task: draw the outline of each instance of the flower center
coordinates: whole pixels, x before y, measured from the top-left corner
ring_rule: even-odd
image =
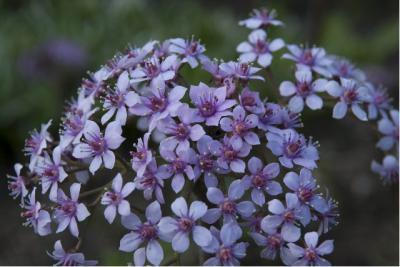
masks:
[[[255,175],[254,175],[252,179],[252,183],[254,187],[259,188],[257,189],[265,188],[265,187],[267,184],[267,180],[265,176],[263,174],[259,173]]]
[[[142,150],[142,151],[133,152],[132,150],[131,154],[132,158],[135,158],[139,160],[139,161],[143,161],[146,157],[147,154],[146,151]]]
[[[218,101],[214,98],[213,100],[210,96],[210,99],[203,99],[201,100],[201,104],[199,109],[202,116],[205,117],[209,117],[213,116],[216,112],[216,107],[215,102]]]
[[[245,96],[241,98],[242,102],[242,105],[245,106],[254,106],[256,103],[256,101],[254,97],[250,96]]]
[[[301,61],[303,63],[306,65],[313,65],[313,60],[314,62],[313,56],[311,50],[307,49],[308,50],[305,50],[302,56]]]
[[[294,211],[286,211],[283,215],[284,220],[287,222],[293,222],[295,218],[295,216],[293,212]]]
[[[254,49],[257,54],[266,54],[264,53],[268,52],[268,48],[267,43],[263,40],[257,40],[256,45],[255,43]]]
[[[224,247],[222,247],[219,252],[219,257],[221,260],[221,261],[225,262],[229,261],[232,257],[232,253],[230,248]]]
[[[163,111],[166,107],[166,99],[164,97],[160,98],[154,96],[150,98],[150,108],[154,111]]]
[[[235,214],[236,212],[236,205],[233,201],[229,200],[225,200],[221,205],[220,207],[223,212],[227,214]]]
[[[310,94],[311,90],[311,89],[308,83],[304,82],[300,83],[299,83],[297,87],[297,92],[298,90],[299,95],[304,96],[306,96]]]
[[[139,231],[139,233],[142,239],[147,240],[147,241],[152,239],[156,237],[157,235],[157,230],[153,225],[149,223],[144,223]]]
[[[189,133],[189,131],[187,127],[188,126],[186,126],[182,123],[181,123],[176,127],[175,131],[175,135],[178,139],[183,140],[185,140],[187,137]]]
[[[115,192],[107,192],[107,195],[111,200],[113,204],[117,204],[120,203],[121,199],[121,195],[119,193]]]
[[[186,232],[190,231],[193,227],[194,223],[192,219],[183,217],[178,220],[178,224],[180,229],[181,230],[185,232]]]
[[[43,176],[47,177],[53,180],[57,180],[59,176],[58,166],[49,166],[44,170],[43,175]]]
[[[74,116],[73,118],[69,118],[65,120],[65,126],[69,131],[71,134],[76,135],[83,129],[83,125],[82,121],[79,116]]]
[[[226,160],[230,162],[236,159],[237,155],[237,152],[231,148],[227,148],[224,152],[224,157]]]
[[[247,126],[245,122],[241,121],[238,122],[237,121],[234,127],[234,130],[236,134],[241,135],[242,135],[247,132]]]
[[[93,151],[96,155],[100,155],[104,153],[104,152],[107,148],[106,143],[103,137],[101,136],[97,136],[99,137],[94,138],[94,140],[88,142],[89,145]]]
[[[305,251],[305,258],[310,262],[314,262],[316,260],[317,256],[316,251],[315,253],[314,249],[308,248]]]
[[[177,173],[181,173],[185,170],[187,163],[183,161],[178,159],[176,161],[175,159],[172,163],[173,170]]]
[[[202,155],[201,157],[200,155],[199,164],[201,169],[207,171],[213,170],[212,169],[214,165],[214,162],[211,157],[210,155]]]
[[[281,245],[281,238],[277,235],[269,235],[267,238],[267,246],[275,250],[279,249]]]
[[[343,97],[346,103],[351,103],[357,100],[357,95],[358,97],[357,91],[354,89],[349,89],[344,92],[344,96]]]
[[[116,93],[112,93],[114,94],[109,94],[104,97],[113,105],[111,106],[120,107],[124,105],[124,95]]]
[[[301,145],[300,141],[299,140],[288,144],[286,147],[286,151],[288,156],[294,156],[300,151]]]
[[[21,217],[26,218],[30,218],[34,217],[35,213],[35,210],[28,210],[24,212],[21,212]]]
[[[153,78],[157,76],[158,75],[160,71],[159,67],[155,64],[151,62],[145,62],[145,67],[144,65],[145,71],[146,73],[149,78]]]
[[[311,189],[302,187],[302,188],[299,189],[298,193],[298,197],[302,202],[306,202],[309,201],[313,194],[312,190]]]
[[[62,204],[61,205],[61,210],[67,215],[71,217],[75,215],[76,211],[76,206],[75,202],[69,201],[67,201]]]

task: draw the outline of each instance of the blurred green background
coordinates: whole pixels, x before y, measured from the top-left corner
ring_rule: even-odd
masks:
[[[44,252],[53,248],[54,236],[43,238],[34,235],[30,229],[22,227],[18,204],[9,197],[6,188],[6,173],[12,173],[13,162],[24,160],[21,150],[29,130],[52,118],[58,123],[65,101],[74,95],[87,70],[95,70],[118,50],[123,50],[128,43],[140,45],[151,39],[161,40],[172,37],[199,37],[206,46],[208,56],[227,60],[236,58],[235,48],[238,43],[247,38],[248,30],[237,25],[238,21],[245,18],[252,9],[263,6],[275,9],[287,26],[270,31],[271,38],[282,37],[288,43],[316,44],[325,47],[328,52],[344,56],[366,71],[371,80],[387,87],[394,100],[394,105],[398,107],[398,33],[398,1],[346,0],[329,1],[321,0],[276,1],[180,0],[158,1],[154,0],[52,1],[4,0],[0,2],[0,214],[0,265],[40,265],[53,263]],[[335,238],[335,253],[328,258],[334,265],[399,265],[399,220],[398,185],[385,187],[369,170],[370,160],[382,157],[374,147],[377,137],[367,125],[353,120],[334,121],[330,116],[330,109],[323,112],[305,112],[303,119],[306,127],[303,131],[319,140],[321,160],[316,175],[322,185],[327,187],[340,204],[341,219],[339,225],[327,236]],[[86,235],[83,249],[89,258],[97,258],[104,264],[125,264],[131,260],[131,254],[117,252],[119,240],[125,230],[116,224],[107,226],[101,212],[97,212],[98,218]],[[292,75],[288,67],[290,63],[277,61],[278,54],[275,58],[276,68],[274,73],[278,81]],[[256,84],[264,96],[274,96],[268,90],[278,90],[270,85]],[[244,264],[271,264],[271,262],[250,258]]]

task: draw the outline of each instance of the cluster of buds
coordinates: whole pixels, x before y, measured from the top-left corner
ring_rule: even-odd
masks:
[[[152,41],[139,48],[129,48],[126,52],[118,54],[82,83],[77,98],[69,103],[62,120],[58,137],[50,135],[48,130],[52,122],[42,125],[40,132],[35,130],[27,140],[24,151],[29,158],[28,164],[15,164],[16,176],[10,176],[9,187],[12,197],[21,199],[22,216],[38,235],[56,234],[68,230],[77,240],[77,245],[65,251],[58,240],[51,255],[60,265],[94,265],[97,261],[89,261],[78,251],[82,242],[79,224],[87,219],[96,205],[104,205],[104,218],[109,223],[121,222],[128,232],[120,239],[119,250],[133,254],[132,261],[135,265],[163,265],[179,263],[179,255],[190,249],[195,250],[204,261],[196,264],[213,265],[239,265],[246,257],[249,247],[260,247],[260,258],[278,260],[287,265],[329,265],[324,256],[333,252],[333,239],[317,243],[339,220],[337,201],[321,192],[313,173],[319,160],[318,143],[297,131],[303,126],[299,117],[305,105],[313,110],[321,109],[324,103],[319,95],[325,93],[339,101],[333,109],[333,118],[344,118],[348,108],[361,120],[382,118],[378,123],[379,129],[385,136],[378,143],[379,149],[390,150],[398,140],[398,111],[391,110],[390,101],[385,91],[377,89],[365,81],[365,75],[345,60],[326,54],[322,48],[304,48],[294,45],[286,45],[282,39],[267,40],[268,28],[284,24],[275,18],[275,11],[257,10],[240,24],[252,29],[249,40],[238,45],[237,49],[241,54],[238,61],[223,62],[209,59],[205,54],[205,46],[195,39],[170,39],[163,42]],[[263,71],[271,71],[273,53],[286,47],[290,51],[282,56],[296,63],[294,81],[283,81],[278,88],[283,97],[291,97],[286,106],[261,99],[259,93],[252,89],[252,80],[264,80]],[[388,181],[398,180],[396,156],[386,156],[382,165],[374,162],[372,167]],[[190,85],[182,74],[186,71],[204,70],[212,76],[211,80]],[[106,169],[109,176],[106,184],[94,189],[88,189],[88,182]],[[142,137],[135,141],[123,130],[135,122],[139,131],[143,131]],[[170,246],[176,253],[165,258],[163,247]],[[40,203],[36,195],[36,188],[41,188]],[[129,152],[122,147],[126,144],[134,150]],[[368,114],[363,110],[363,106],[368,106]],[[386,115],[389,110],[392,120]]]

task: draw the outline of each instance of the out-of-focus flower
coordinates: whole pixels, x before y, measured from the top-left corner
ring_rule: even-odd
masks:
[[[392,155],[387,155],[383,160],[382,164],[377,163],[379,162],[374,161],[372,162],[371,167],[372,171],[380,175],[384,182],[385,183],[390,184],[394,183],[398,183],[399,179],[399,163],[397,158]]]
[[[395,144],[398,144],[399,136],[399,111],[397,110],[391,110],[389,114],[390,114],[390,117],[386,115],[378,122],[378,131],[384,135],[379,141],[378,140],[377,147],[385,151],[387,151],[391,149]]]
[[[276,26],[281,26],[284,24],[283,23],[275,18],[276,16],[276,11],[274,10],[269,10],[265,8],[261,8],[263,9],[254,9],[252,13],[250,14],[250,18],[246,19],[239,22],[239,25],[241,25],[251,29],[256,29],[262,27],[266,27],[271,25]]]

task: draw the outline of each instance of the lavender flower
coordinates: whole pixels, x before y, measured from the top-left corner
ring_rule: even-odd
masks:
[[[157,201],[153,201],[146,209],[145,215],[147,220],[146,222],[142,223],[140,219],[134,214],[122,217],[122,223],[127,229],[131,230],[131,232],[123,236],[120,242],[119,250],[126,252],[134,252],[133,260],[135,265],[142,266],[145,264],[146,258],[152,265],[159,265],[163,259],[164,255],[163,250],[158,240],[160,238],[165,241],[169,239],[162,235],[157,225],[162,217],[160,205]],[[143,244],[146,246],[144,247],[138,248]]]
[[[214,155],[218,157],[217,162],[219,167],[226,170],[229,169],[236,173],[244,173],[246,164],[241,158],[246,157],[250,152],[251,146],[244,142],[240,147],[240,143],[236,142],[233,142],[232,138],[225,136],[222,141],[222,145],[219,141],[213,141],[210,145],[210,149]]]
[[[290,242],[295,242],[300,238],[301,232],[300,228],[297,226],[297,222],[301,222],[304,226],[308,224],[310,220],[310,215],[303,211],[306,209],[301,209],[299,201],[296,195],[288,192],[285,196],[286,204],[286,209],[280,200],[274,199],[268,202],[268,210],[274,215],[267,215],[261,222],[261,227],[266,233],[270,232],[279,227],[281,227],[281,235],[284,240]]]
[[[332,253],[333,249],[333,240],[327,240],[322,243],[318,246],[317,246],[319,238],[317,232],[309,232],[305,234],[304,238],[306,246],[307,247],[303,248],[293,243],[290,243],[287,245],[291,253],[297,260],[290,265],[303,266],[311,265],[320,266],[330,266],[330,263],[325,259],[320,256],[323,256]]]
[[[262,251],[260,253],[260,257],[272,260],[275,260],[277,253],[280,252],[283,247],[285,243],[280,233],[275,229],[266,229],[269,231],[265,234],[263,234],[256,232],[251,232],[250,235],[256,243],[259,246],[263,247]]]
[[[282,109],[280,105],[273,103],[264,103],[264,109],[263,113],[259,114],[258,127],[258,128],[263,130],[265,131],[273,129],[271,128],[276,128],[277,125],[281,123],[281,111]]]
[[[221,127],[223,131],[232,133],[230,141],[232,142],[232,146],[236,148],[241,148],[245,141],[248,145],[256,145],[261,144],[258,135],[251,130],[256,127],[258,123],[258,118],[255,114],[251,114],[246,116],[245,110],[240,106],[236,106],[233,111],[233,121],[231,118],[227,117],[222,118],[220,122]]]
[[[52,121],[50,120],[47,124],[43,124],[42,123],[40,132],[39,133],[36,129],[31,133],[29,138],[25,140],[25,146],[24,151],[26,155],[30,156],[29,170],[30,168],[31,172],[34,168],[39,157],[47,146],[47,142],[49,142],[52,140],[48,132],[48,128],[50,127]]]
[[[180,121],[178,124],[175,120],[170,117],[165,118],[158,123],[157,129],[161,132],[165,134],[170,136],[161,141],[160,150],[168,150],[173,151],[176,147],[177,152],[188,150],[190,146],[190,140],[194,141],[198,141],[205,133],[201,125],[197,124],[191,126],[191,123],[195,114],[187,105],[182,105],[177,112],[178,117]]]
[[[85,260],[84,254],[82,253],[72,252],[68,252],[63,249],[60,239],[55,243],[54,248],[52,254],[48,253],[47,254],[52,258],[57,261],[55,264],[57,266],[90,266],[97,265],[97,261],[93,260]]]
[[[202,226],[196,224],[196,221],[202,217],[207,212],[207,208],[206,204],[200,201],[196,201],[192,202],[189,209],[188,209],[186,201],[183,197],[178,197],[171,205],[171,209],[178,218],[169,217],[165,217],[161,219],[158,225],[160,232],[167,236],[173,236],[172,241],[172,246],[173,250],[179,253],[185,252],[189,247],[190,240],[189,239],[189,235],[191,234],[195,243],[201,247],[208,246],[212,240],[212,236],[209,230]]]
[[[57,207],[54,213],[54,216],[58,224],[57,228],[56,233],[59,233],[65,230],[69,226],[70,231],[73,236],[77,237],[79,236],[79,232],[76,219],[80,222],[86,219],[90,214],[86,207],[83,203],[79,203],[78,201],[81,185],[78,183],[73,183],[70,188],[70,198],[65,195],[63,191],[59,189],[57,200]]]
[[[151,131],[155,128],[156,124],[159,120],[163,119],[170,115],[174,117],[176,112],[182,103],[180,101],[185,94],[186,88],[179,86],[174,87],[171,91],[167,93],[165,87],[164,86],[160,87],[153,87],[144,95],[140,97],[141,101],[137,104],[130,108],[130,112],[135,115],[140,116],[150,116],[150,120],[149,129]]]
[[[153,158],[151,150],[148,147],[148,142],[150,135],[150,133],[145,133],[143,139],[139,138],[136,144],[132,145],[136,148],[136,152],[131,152],[132,160],[132,167],[136,172],[139,177],[143,176],[144,173],[147,167],[151,162]]]
[[[52,160],[48,154],[45,155],[47,156],[38,161],[37,167],[35,168],[41,179],[42,190],[42,194],[44,194],[50,189],[49,199],[56,202],[58,190],[58,183],[62,183],[68,175],[65,171],[63,167],[63,163],[61,159],[61,154],[62,152],[59,146],[54,149],[52,155]]]
[[[271,150],[274,155],[279,157],[279,160],[282,165],[287,168],[293,168],[294,164],[300,165],[309,169],[313,169],[317,167],[315,161],[319,159],[318,151],[317,150],[311,139],[308,143],[304,136],[299,134],[295,131],[291,129],[287,129],[276,132],[268,132],[266,135],[267,141],[268,139],[267,147]]]
[[[115,162],[115,154],[111,151],[118,148],[125,139],[125,138],[121,136],[122,131],[120,123],[116,121],[110,123],[106,126],[104,137],[100,130],[99,126],[95,122],[91,121],[87,121],[87,126],[84,131],[84,135],[85,139],[82,143],[77,144],[74,148],[73,152],[73,156],[78,159],[92,158],[89,168],[90,172],[93,174],[99,169],[102,163],[104,163],[104,166],[108,169],[113,169]]]
[[[138,190],[143,190],[144,197],[147,201],[151,199],[154,191],[157,201],[162,204],[165,203],[163,194],[162,189],[164,185],[163,176],[160,176],[157,165],[155,159],[152,160],[147,166],[145,171],[143,175],[139,176],[138,173],[134,181],[135,185]]]
[[[326,56],[326,53],[324,49],[315,47],[311,48],[302,48],[296,45],[286,45],[290,53],[286,53],[281,57],[294,61],[299,66],[308,68],[326,77],[331,77],[331,74],[328,68],[332,62],[330,58]]]
[[[313,82],[312,79],[312,74],[310,70],[302,68],[304,69],[297,70],[295,74],[296,78],[296,84],[289,81],[282,82],[279,89],[282,96],[289,96],[294,95],[290,100],[288,106],[290,111],[297,113],[301,112],[304,107],[304,101],[308,107],[313,110],[321,109],[323,105],[322,99],[315,93],[319,92],[323,92],[325,90],[325,86],[327,82],[325,79],[318,79]]]
[[[240,104],[245,110],[251,113],[256,114],[260,114],[264,112],[265,111],[263,102],[261,101],[259,96],[259,92],[255,92],[250,90],[248,87],[245,87],[239,96]]]
[[[195,117],[195,121],[203,122],[204,121],[207,126],[218,126],[221,117],[226,116],[231,114],[231,111],[227,110],[236,104],[236,101],[231,99],[226,99],[226,87],[214,88],[209,88],[205,83],[201,83],[197,86],[191,86],[189,94],[192,102],[197,108]]]
[[[379,141],[378,140],[377,147],[385,151],[391,150],[390,149],[394,146],[392,145],[398,144],[399,136],[399,111],[397,110],[391,110],[389,114],[391,116],[390,117],[385,114],[385,115],[378,123],[378,131],[384,135]]]
[[[223,63],[220,65],[220,69],[227,74],[227,75],[232,76],[239,80],[246,81],[254,79],[256,80],[260,80],[264,81],[264,77],[257,75],[253,75],[256,73],[260,70],[262,70],[260,68],[252,67],[247,63],[230,61],[231,62]]]
[[[129,75],[125,70],[119,77],[114,91],[110,91],[105,97],[103,107],[108,111],[103,115],[101,119],[101,123],[104,124],[110,120],[112,116],[116,113],[116,119],[121,125],[125,125],[127,118],[127,107],[131,107],[139,102],[139,96],[134,92],[128,90],[130,86],[129,81]]]
[[[383,180],[386,184],[398,183],[399,179],[399,163],[397,158],[391,155],[388,155],[384,157],[382,164],[377,163],[379,162],[374,161],[372,162],[371,167],[372,171],[380,175]]]
[[[308,205],[318,211],[323,211],[325,204],[325,200],[318,194],[316,194],[317,186],[316,182],[312,175],[311,171],[305,168],[301,168],[299,176],[296,172],[290,172],[286,174],[283,180],[286,186],[294,192],[297,196],[302,206],[306,207],[307,213],[309,213]]]
[[[228,189],[228,194],[226,197],[219,188],[213,187],[208,188],[207,193],[207,197],[210,202],[218,206],[218,208],[213,208],[209,209],[202,219],[205,223],[211,224],[215,223],[222,215],[225,223],[236,221],[236,216],[239,215],[243,217],[248,217],[252,215],[255,211],[255,207],[251,201],[242,201],[238,203],[237,202],[244,194],[244,189],[240,180],[234,180],[230,185]]]
[[[196,154],[193,149],[187,149],[189,150],[176,152],[160,150],[161,156],[169,163],[161,166],[158,171],[158,176],[163,179],[167,179],[173,176],[171,183],[171,186],[176,193],[181,191],[185,183],[185,178],[184,174],[191,180],[195,179],[196,175],[194,172],[192,165],[196,163]]]
[[[320,209],[316,215],[316,220],[320,221],[320,224],[318,228],[318,232],[319,234],[323,233],[327,233],[332,227],[332,226],[336,226],[338,223],[339,213],[338,206],[338,202],[333,199],[327,194],[325,198],[325,203]]]
[[[274,40],[270,42],[266,40],[268,34],[263,30],[259,29],[252,32],[249,36],[249,42],[246,41],[239,44],[236,51],[243,54],[240,55],[239,60],[246,63],[253,62],[257,60],[257,63],[261,66],[265,68],[271,64],[273,57],[271,53],[281,49],[285,45],[283,40],[279,38]]]
[[[130,195],[135,188],[135,184],[133,182],[129,182],[122,186],[123,181],[120,172],[114,178],[112,184],[112,190],[105,192],[101,200],[101,204],[107,206],[104,212],[105,217],[110,224],[114,221],[116,214],[116,210],[122,216],[126,216],[130,214],[130,204],[125,198]]]
[[[222,225],[221,231],[219,231],[213,227],[211,229],[213,236],[211,244],[207,246],[202,248],[205,252],[211,254],[216,254],[204,262],[204,266],[236,266],[240,265],[239,259],[243,259],[246,255],[246,250],[249,244],[246,242],[236,242],[242,237],[242,230],[238,225],[233,222]]]
[[[391,107],[390,103],[392,99],[389,96],[386,89],[384,88],[377,88],[370,83],[365,84],[366,88],[367,87],[369,95],[368,104],[368,118],[371,119],[375,119],[377,118],[379,113],[382,114]]]
[[[229,172],[228,170],[224,171],[219,168],[215,158],[210,148],[210,144],[212,144],[213,140],[210,136],[204,135],[196,144],[198,152],[198,159],[194,168],[194,173],[200,175],[204,172],[204,180],[206,187],[217,187],[218,183],[218,180],[215,173],[224,173]]]
[[[273,196],[280,194],[282,191],[281,185],[277,182],[271,180],[278,176],[280,169],[278,163],[271,163],[265,166],[260,159],[256,157],[252,157],[248,163],[248,168],[250,172],[250,175],[247,175],[242,178],[242,184],[247,191],[248,188],[252,188],[251,195],[252,201],[259,206],[263,206],[265,202],[265,198],[264,191]]]
[[[51,219],[49,213],[45,210],[41,208],[41,204],[35,200],[36,186],[32,191],[27,201],[22,205],[25,210],[21,213],[21,217],[26,218],[25,226],[32,226],[35,233],[37,233],[41,236],[45,236],[51,233],[50,222],[51,224]]]
[[[10,193],[11,196],[15,199],[20,196],[21,198],[21,203],[23,199],[28,193],[28,190],[26,189],[25,182],[25,177],[21,175],[21,171],[23,167],[21,163],[16,163],[14,166],[14,171],[15,169],[16,176],[7,175],[8,179],[10,179],[10,181],[8,181],[8,188],[11,192]]]
[[[329,70],[334,78],[339,78],[354,79],[360,81],[365,81],[366,77],[364,73],[360,70],[356,68],[353,64],[346,59],[334,56],[335,57],[331,57],[332,59],[332,64],[329,66]]]
[[[348,107],[351,107],[352,113],[359,119],[363,121],[367,121],[368,120],[366,112],[359,105],[368,101],[368,90],[366,87],[360,86],[353,80],[340,78],[340,85],[335,81],[329,81],[326,85],[326,90],[332,97],[337,97],[341,100],[334,106],[333,113],[333,118],[338,119],[342,119],[346,115]]]
[[[190,40],[185,40],[181,38],[170,39],[171,46],[170,44],[169,50],[174,53],[185,56],[181,62],[183,63],[187,62],[190,66],[192,68],[196,68],[198,65],[198,60],[201,62],[205,60],[207,57],[203,54],[206,50],[204,46],[199,43],[199,42],[194,40],[193,38]]]
[[[176,55],[170,55],[161,62],[158,58],[154,56],[146,60],[143,65],[133,70],[130,74],[131,78],[130,83],[133,84],[139,83],[145,81],[150,81],[151,86],[155,88],[163,87],[166,81],[172,80],[175,76],[175,71],[173,70],[179,62]]]
[[[282,26],[283,24],[282,22],[276,19],[275,20],[276,15],[276,11],[274,10],[270,10],[263,8],[261,9],[254,9],[252,13],[251,12],[251,17],[245,20],[240,21],[239,24],[240,25],[244,26],[251,29],[255,29],[263,27],[267,27],[271,25],[276,26]]]

